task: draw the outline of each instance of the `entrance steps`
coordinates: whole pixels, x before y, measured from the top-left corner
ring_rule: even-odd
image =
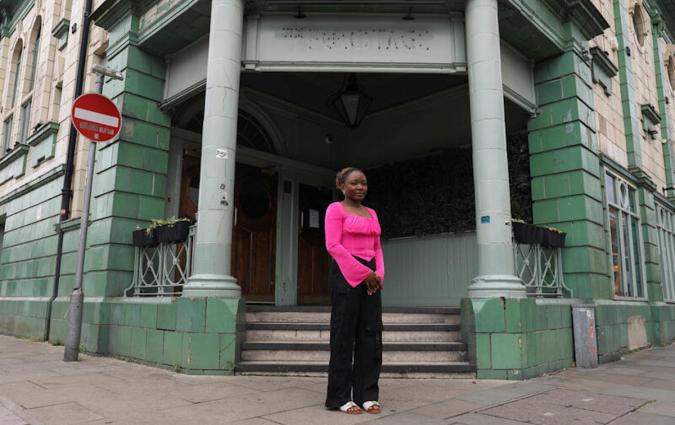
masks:
[[[302,306],[284,307],[249,305],[247,309],[246,335],[236,373],[244,375],[321,376],[326,376],[330,352],[329,346],[330,334],[330,306]],[[459,308],[385,308],[383,312],[384,331],[383,336],[383,377],[409,377],[474,378],[475,367],[466,361],[466,346],[459,339]]]

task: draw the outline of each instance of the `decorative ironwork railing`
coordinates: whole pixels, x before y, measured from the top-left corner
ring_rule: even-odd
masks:
[[[170,296],[177,296],[181,294],[183,288],[191,274],[192,266],[194,239],[196,232],[196,225],[190,227],[188,237],[185,242],[160,243],[155,246],[135,247],[134,273],[131,286],[126,289],[125,294],[129,296],[149,296],[153,297]]]
[[[563,296],[563,289],[569,292],[571,296],[572,291],[565,285],[563,273],[562,248],[553,248],[545,247],[539,244],[521,244],[514,240],[515,264],[517,274],[523,282],[527,290],[527,295],[533,297],[559,297]]]

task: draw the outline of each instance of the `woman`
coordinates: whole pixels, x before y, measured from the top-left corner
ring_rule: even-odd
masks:
[[[381,412],[378,383],[382,361],[382,331],[381,292],[384,275],[383,256],[380,241],[381,230],[375,211],[361,204],[367,193],[367,178],[361,170],[349,167],[339,172],[336,179],[337,188],[344,194],[344,201],[332,203],[327,209],[325,219],[325,231],[326,247],[333,260],[330,271],[331,305],[330,358],[326,406],[330,409],[338,409],[349,414],[362,414],[361,406],[366,412],[376,414]],[[352,366],[352,353],[354,353],[354,361]]]

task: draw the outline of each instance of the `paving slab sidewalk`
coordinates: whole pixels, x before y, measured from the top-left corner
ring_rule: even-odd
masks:
[[[496,381],[463,379],[383,379],[380,384],[383,414],[351,416],[323,409],[326,378],[228,376],[190,376],[110,358],[83,355],[78,363],[62,362],[63,348],[0,335],[0,425],[153,425],[226,424],[255,425],[285,424],[294,425],[337,425],[363,423],[401,425],[514,425],[530,424],[549,425],[569,424],[580,425],[610,424],[615,425],[675,425],[675,346],[645,350],[625,356],[623,360],[591,370],[573,369],[523,382]]]

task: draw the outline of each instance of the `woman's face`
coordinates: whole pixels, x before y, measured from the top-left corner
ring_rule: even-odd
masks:
[[[343,188],[345,197],[349,199],[354,201],[361,202],[366,196],[368,189],[366,177],[363,172],[356,170],[358,171],[352,171],[347,177],[344,184]]]

